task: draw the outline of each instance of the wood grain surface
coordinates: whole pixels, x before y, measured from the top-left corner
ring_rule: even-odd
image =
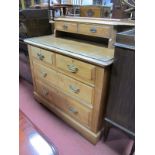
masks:
[[[107,66],[113,63],[114,50],[113,49],[109,49],[104,47],[100,45],[94,44],[90,44],[88,41],[87,43],[79,40],[69,39],[61,38],[57,38],[53,36],[55,35],[49,35],[51,36],[46,36],[33,38],[25,39],[24,41],[29,44],[40,47],[41,48],[56,52],[57,53],[72,57],[78,59],[97,65],[102,66]]]
[[[107,18],[109,19],[105,18],[94,18],[90,17],[92,18],[86,17],[72,17],[66,16],[64,17],[60,17],[55,20],[58,21],[67,21],[74,22],[89,23],[103,24],[108,25],[127,25],[134,26],[135,24],[133,20],[123,19],[113,19]]]

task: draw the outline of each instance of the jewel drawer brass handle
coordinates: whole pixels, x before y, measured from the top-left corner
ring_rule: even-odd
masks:
[[[49,94],[48,90],[44,89],[43,90],[43,95],[46,96]]]
[[[42,71],[41,70],[41,74],[44,79],[47,75],[47,73]]]
[[[69,112],[76,114],[78,113],[78,111],[72,107],[69,107],[68,111],[69,109]]]
[[[69,86],[70,90],[75,93],[79,93],[80,91],[80,89],[75,87],[76,86],[70,85]]]
[[[90,32],[95,33],[97,32],[96,28],[92,28],[91,27]]]
[[[40,53],[37,53],[38,58],[42,61],[45,57],[43,57],[45,56]]]
[[[68,70],[72,73],[76,73],[78,70],[78,68],[73,64],[68,64],[67,66]]]
[[[67,25],[63,25],[63,29],[66,30],[68,29],[68,26]]]

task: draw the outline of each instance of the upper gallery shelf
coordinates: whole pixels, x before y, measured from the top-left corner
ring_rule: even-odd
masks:
[[[64,16],[64,17],[55,18],[55,22],[54,20],[55,26],[55,35],[56,37],[60,37],[65,34],[62,33],[62,32],[73,33],[77,35],[80,35],[91,36],[88,38],[97,37],[107,39],[107,47],[110,48],[114,48],[114,44],[116,39],[116,33],[123,31],[125,29],[130,29],[134,27],[134,21],[127,19],[113,19],[103,18],[77,17]],[[50,23],[53,23],[53,21],[50,21]],[[97,38],[94,40],[98,40]],[[81,37],[82,40],[82,36]]]
[[[118,26],[116,25],[121,26],[121,25],[124,26],[122,25],[127,26],[133,26],[135,25],[135,21],[134,20],[126,19],[119,19],[103,18],[94,18],[90,17],[92,18],[88,17],[77,17],[65,16],[63,17],[55,18],[56,21],[61,21],[76,22],[89,23],[100,24],[111,25]],[[51,21],[50,19],[50,23],[53,23],[52,19]]]

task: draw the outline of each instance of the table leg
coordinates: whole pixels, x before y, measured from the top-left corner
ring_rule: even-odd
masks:
[[[133,155],[135,151],[135,141],[134,141],[130,154],[131,155]]]
[[[106,121],[105,126],[103,133],[103,141],[106,141],[108,137],[109,132],[111,127],[112,126],[108,124],[110,123],[108,123]]]

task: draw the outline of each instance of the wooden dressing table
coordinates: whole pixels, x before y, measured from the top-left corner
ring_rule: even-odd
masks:
[[[113,62],[114,51],[112,44],[115,39],[114,31],[118,30],[114,28],[114,24],[128,27],[135,24],[128,22],[120,23],[117,21],[109,21],[101,19],[77,18],[66,17],[55,19],[55,33],[54,35],[25,39],[25,41],[28,45],[34,89],[34,96],[39,102],[43,104],[74,128],[87,139],[94,144],[96,144],[100,137],[103,126],[103,118],[106,105],[106,100],[109,76],[110,76],[110,66]],[[96,42],[98,36],[108,40],[105,44]],[[83,38],[85,35],[88,39],[93,38],[94,40],[89,41]]]

